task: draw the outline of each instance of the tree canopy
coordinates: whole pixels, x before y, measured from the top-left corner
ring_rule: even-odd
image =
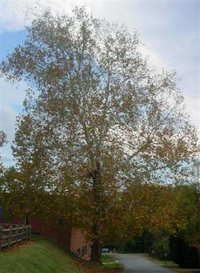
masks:
[[[100,249],[100,244],[112,236],[112,226],[119,234],[134,215],[130,213],[136,197],[124,198],[127,193],[140,186],[151,183],[165,183],[172,184],[178,182],[184,165],[197,155],[198,150],[196,130],[192,127],[183,111],[184,107],[183,98],[176,84],[176,76],[174,72],[164,71],[160,74],[156,74],[149,66],[146,60],[142,56],[138,49],[140,42],[138,32],[130,34],[125,26],[94,18],[82,8],[76,8],[71,15],[61,15],[53,16],[49,10],[34,19],[31,26],[27,28],[27,36],[23,44],[18,46],[0,65],[2,74],[9,80],[26,81],[30,88],[27,92],[27,96],[24,102],[24,112],[19,116],[13,151],[25,184],[30,185],[39,185],[38,190],[42,189],[55,195],[62,203],[63,214],[70,218],[75,227],[86,229],[93,242],[92,256],[93,260],[99,261]],[[135,234],[134,224],[128,228]],[[142,210],[140,216],[145,215]]]

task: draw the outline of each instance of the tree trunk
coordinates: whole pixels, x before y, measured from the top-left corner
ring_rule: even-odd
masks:
[[[101,246],[99,238],[94,238],[92,243],[91,256],[91,261],[95,262],[96,263],[101,263]]]
[[[101,187],[101,175],[100,166],[99,162],[96,162],[96,170],[94,170],[91,174],[91,176],[93,180],[93,190],[94,200],[95,204],[96,212],[93,219],[93,225],[92,229],[93,237],[91,251],[91,260],[96,263],[101,263],[101,239],[99,234],[100,224],[100,220],[102,216],[102,206]]]
[[[29,225],[29,212],[27,212],[25,216],[25,225]]]

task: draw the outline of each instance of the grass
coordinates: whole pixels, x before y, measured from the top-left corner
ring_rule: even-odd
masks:
[[[118,262],[115,255],[111,254],[102,254],[102,261],[104,268],[109,269],[123,269],[123,265]]]
[[[68,253],[63,249],[57,246],[52,242],[46,239],[38,237],[35,237],[33,242],[28,243],[19,247],[14,247],[11,251],[7,251],[0,253],[0,272],[3,273],[47,273],[45,272],[52,273],[81,273],[85,272],[80,268],[77,268],[76,262],[74,258]]]
[[[105,265],[101,266],[97,266],[89,262],[82,261],[81,259],[75,257],[69,252],[64,249],[53,242],[49,240],[39,236],[34,236],[32,240],[22,245],[13,247],[11,250],[0,252],[0,272],[3,273],[106,273],[115,273],[119,271],[113,267]]]
[[[114,255],[108,254],[102,254],[102,263],[106,264],[109,263],[116,263],[116,259],[115,259]]]
[[[172,261],[171,260],[167,261],[169,260],[160,260],[157,258],[151,256],[147,256],[147,258],[151,261],[152,261],[157,264],[164,267],[168,267],[172,268],[171,267],[175,268],[179,266],[178,265]]]

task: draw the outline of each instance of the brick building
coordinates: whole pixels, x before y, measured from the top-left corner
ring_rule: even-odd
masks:
[[[32,233],[38,234],[50,239],[51,239],[57,242],[61,245],[65,247],[70,251],[76,255],[86,260],[90,260],[91,250],[91,245],[85,240],[85,236],[84,235],[81,231],[73,229],[70,224],[62,219],[58,220],[52,219],[46,222],[42,222],[42,216],[40,220],[39,217],[29,217],[29,224],[32,225]],[[15,224],[24,224],[26,219],[22,218],[15,218],[14,220],[10,221],[10,223]],[[4,222],[6,222],[5,219]]]

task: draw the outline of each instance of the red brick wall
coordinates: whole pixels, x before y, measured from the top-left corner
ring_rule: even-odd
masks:
[[[33,232],[37,232],[46,237],[52,239],[56,241],[61,245],[65,247],[69,250],[70,250],[71,240],[71,228],[68,222],[61,223],[57,222],[54,220],[49,221],[48,223],[44,223],[39,220],[40,219],[32,218],[31,220],[30,218],[30,223],[32,226],[32,228]]]
[[[32,225],[32,233],[37,233],[43,236],[56,241],[61,245],[65,247],[69,250],[70,250],[71,242],[71,228],[70,224],[65,221],[63,222],[61,221],[60,223],[54,219],[49,220],[45,222],[42,221],[42,217],[37,216],[31,217],[30,215],[29,220],[29,224]],[[15,224],[25,224],[25,219],[23,218],[16,218],[9,222]]]
[[[84,258],[82,259],[88,260],[90,259],[91,251],[91,245],[86,241],[85,236],[81,231],[77,230],[71,228],[70,224],[65,221],[64,222],[60,221],[60,223],[54,219],[52,219],[47,222],[43,222],[42,220],[43,218],[38,216],[34,216],[34,217],[29,216],[29,224],[32,225],[32,232],[34,233],[38,233],[43,236],[56,241],[61,245],[65,247],[73,253],[78,256]],[[9,221],[10,223],[15,224],[25,224],[25,219],[23,218],[16,218],[11,221]]]

